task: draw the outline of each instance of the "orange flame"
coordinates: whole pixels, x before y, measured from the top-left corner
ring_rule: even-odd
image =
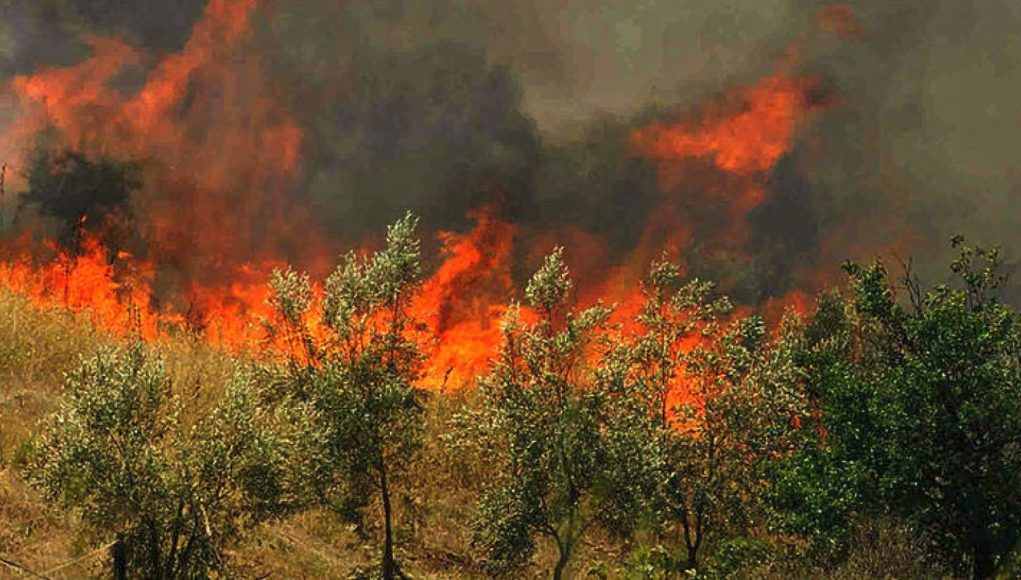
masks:
[[[514,293],[511,271],[513,244],[516,228],[495,218],[491,209],[473,214],[478,223],[471,233],[464,235],[449,233],[441,234],[445,259],[439,268],[425,284],[414,308],[418,318],[424,321],[434,337],[435,343],[425,370],[423,385],[435,390],[466,385],[483,372],[501,342],[500,321]]]
[[[10,87],[25,112],[8,131],[26,137],[45,127],[55,128],[66,146],[144,162],[146,169],[146,191],[135,201],[141,222],[151,228],[147,235],[166,260],[196,276],[217,266],[245,263],[255,251],[307,242],[311,233],[302,210],[286,205],[282,193],[291,186],[299,162],[302,133],[289,114],[272,100],[273,91],[257,60],[245,53],[251,17],[256,7],[255,0],[211,0],[182,50],[160,62],[137,93],[129,95],[114,88],[116,76],[129,67],[141,65],[146,57],[118,39],[89,38],[93,56],[79,64],[15,78]],[[270,217],[273,228],[258,227]]]
[[[661,187],[667,192],[674,189],[692,175],[692,166],[697,163],[707,164],[718,171],[720,179],[714,184],[710,182],[708,190],[730,206],[735,222],[765,200],[764,186],[770,170],[793,148],[797,128],[825,104],[818,97],[818,81],[805,77],[790,77],[781,71],[754,86],[732,92],[724,101],[725,106],[737,108],[735,112],[709,111],[696,121],[682,120],[673,124],[657,122],[632,134],[632,143],[638,154],[657,163]]]
[[[0,262],[0,285],[28,297],[33,305],[39,308],[63,307],[82,314],[98,326],[120,334],[136,334],[147,340],[154,340],[160,333],[161,325],[174,322],[174,318],[157,315],[149,308],[152,296],[149,284],[153,271],[145,264],[133,264],[129,257],[111,262],[101,241],[93,236],[85,237],[80,255],[72,256],[60,251],[56,258],[38,267],[26,258],[5,263]],[[125,271],[124,282],[119,282],[115,273],[117,264]]]
[[[153,341],[174,328],[200,329],[210,344],[234,351],[259,351],[265,336],[259,322],[270,317],[268,274],[288,261],[322,270],[324,259],[338,249],[308,225],[316,222],[286,199],[300,169],[303,132],[289,112],[274,100],[274,91],[258,60],[245,53],[257,0],[211,0],[182,50],[157,64],[139,91],[128,95],[115,87],[118,74],[146,63],[149,56],[115,38],[88,38],[93,54],[80,64],[16,78],[8,88],[23,112],[7,132],[22,142],[45,126],[54,128],[65,145],[141,162],[146,172],[145,189],[134,201],[137,217],[152,248],[144,257],[109,253],[98,236],[88,235],[77,257],[51,247],[52,260],[35,263],[28,252],[14,247],[16,258],[0,266],[0,284],[28,296],[39,308],[62,307],[85,313],[101,327],[119,334],[134,333]],[[792,76],[780,71],[755,85],[730,92],[719,104],[672,122],[655,122],[631,134],[632,151],[657,167],[662,198],[646,225],[638,246],[622,260],[610,264],[599,233],[570,229],[552,233],[569,237],[568,252],[581,256],[579,302],[588,305],[601,298],[619,305],[614,319],[629,332],[639,331],[633,320],[643,300],[638,284],[652,260],[664,252],[677,259],[697,232],[680,187],[694,181],[729,218],[723,242],[739,248],[745,240],[744,217],[765,199],[767,178],[780,159],[792,150],[798,132],[826,103],[814,78]],[[442,259],[411,308],[431,339],[421,386],[436,390],[459,388],[484,371],[501,343],[499,321],[516,292],[514,269],[516,256],[548,252],[553,236],[537,235],[522,243],[517,226],[499,219],[494,207],[475,212],[476,227],[468,233],[441,233]],[[681,379],[671,400],[687,400]],[[794,293],[781,303],[798,304],[803,298]],[[301,248],[285,260],[280,248]]]

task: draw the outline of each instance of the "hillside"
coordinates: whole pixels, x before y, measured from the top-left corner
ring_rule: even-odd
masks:
[[[23,479],[22,453],[27,440],[37,432],[36,424],[60,404],[62,375],[79,362],[116,339],[67,313],[35,310],[22,298],[3,291],[0,295],[0,519],[0,556],[51,578],[107,577],[110,564],[108,550],[100,549],[110,539],[87,534],[74,516],[50,506]],[[440,439],[456,409],[478,404],[471,393],[429,397],[423,457],[410,472],[408,487],[414,491],[400,498],[397,509],[401,543],[399,555],[409,576],[417,578],[485,577],[468,542],[466,526],[487,476],[485,457],[455,455]],[[377,563],[378,526],[368,526],[362,536],[330,514],[314,509],[252,530],[244,542],[227,550],[241,578],[312,578],[357,576]],[[855,578],[928,576],[925,554],[904,529],[880,522],[860,529],[848,561],[825,572],[798,559],[778,560],[739,573],[747,577],[812,577]],[[196,411],[216,396],[238,361],[185,336],[155,343],[147,347],[164,359],[175,389],[188,393]],[[653,566],[640,563],[656,561],[645,537],[622,543],[600,533],[581,545],[573,568],[578,577],[660,577]],[[545,577],[556,557],[554,547],[545,544],[519,577]],[[0,567],[0,577],[19,577],[17,569]]]

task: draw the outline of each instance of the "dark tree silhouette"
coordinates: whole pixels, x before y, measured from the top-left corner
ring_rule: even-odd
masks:
[[[110,228],[114,222],[122,221],[131,214],[130,195],[142,185],[139,169],[136,164],[100,157],[93,159],[78,151],[65,149],[60,151],[40,150],[32,157],[28,172],[28,190],[22,193],[22,202],[35,207],[42,216],[53,219],[58,229],[58,240],[62,246],[74,253],[80,252],[84,232]]]

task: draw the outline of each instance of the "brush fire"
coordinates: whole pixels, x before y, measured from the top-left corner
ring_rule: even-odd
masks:
[[[196,332],[214,345],[233,351],[261,351],[265,338],[261,323],[268,315],[268,274],[289,262],[322,274],[341,252],[373,244],[330,232],[317,218],[315,207],[296,204],[304,153],[310,148],[299,120],[275,97],[274,81],[257,58],[244,58],[254,41],[253,22],[260,7],[255,1],[211,0],[180,51],[155,58],[118,37],[88,36],[89,57],[70,66],[53,66],[12,79],[5,98],[16,114],[7,122],[4,152],[22,177],[7,187],[33,188],[33,171],[71,173],[75,168],[59,167],[30,147],[37,143],[132,164],[141,182],[114,211],[88,214],[90,199],[103,184],[69,183],[54,203],[77,203],[82,209],[62,236],[46,237],[44,225],[33,221],[23,232],[4,243],[0,282],[42,308],[57,307],[76,311],[111,332],[156,340],[170,332]],[[788,62],[750,86],[739,86],[704,103],[633,128],[619,154],[655,169],[656,197],[631,247],[611,248],[600,232],[570,223],[520,226],[504,191],[465,212],[470,231],[437,231],[434,268],[412,310],[431,335],[431,351],[421,386],[431,389],[460,388],[485,369],[500,342],[499,320],[520,289],[516,275],[557,241],[568,243],[569,256],[577,255],[583,285],[577,291],[580,302],[616,302],[623,321],[641,297],[637,284],[651,260],[664,253],[679,258],[698,235],[700,245],[738,257],[755,243],[747,217],[768,199],[767,182],[777,165],[812,128],[813,119],[834,105],[822,79],[790,73]],[[767,300],[774,313],[801,302],[801,286]],[[121,88],[120,77],[144,64],[149,68],[139,87]],[[708,234],[693,221],[706,212],[717,225]],[[698,195],[684,188],[698,182]]]
[[[0,570],[43,578],[378,577],[726,578],[1018,577],[1021,569],[1021,288],[1016,280],[1019,88],[1021,12],[1013,0],[902,2],[886,0],[691,0],[385,0],[0,0]]]

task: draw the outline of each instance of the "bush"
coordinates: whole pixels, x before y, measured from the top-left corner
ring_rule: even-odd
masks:
[[[960,282],[959,287],[939,286],[926,291],[908,274],[900,285],[891,282],[881,262],[865,268],[851,263],[846,267],[852,281],[850,298],[830,297],[823,301],[805,329],[797,357],[817,414],[805,427],[803,451],[778,462],[774,471],[776,486],[772,495],[781,529],[828,542],[836,548],[846,545],[848,524],[855,516],[892,513],[910,521],[933,555],[942,556],[958,570],[980,578],[991,577],[1021,539],[1021,351],[1021,324],[1014,310],[999,300],[996,292],[1001,281],[998,252],[961,246],[961,257],[951,265]],[[898,286],[907,288],[907,298],[898,301]]]
[[[571,282],[558,248],[529,282],[525,296],[539,319],[534,324],[523,322],[519,307],[512,308],[503,323],[504,341],[491,372],[480,383],[482,406],[458,418],[462,441],[482,443],[498,461],[498,476],[488,485],[472,525],[473,542],[492,572],[510,572],[526,564],[537,547],[536,538],[544,537],[556,544],[558,556],[552,577],[561,578],[566,574],[576,547],[594,525],[603,524],[611,528],[624,524],[621,518],[637,516],[634,485],[644,481],[634,470],[644,468],[643,455],[656,456],[646,445],[653,440],[634,436],[625,400],[613,396],[614,383],[603,379],[604,369],[586,363],[590,355],[598,359],[598,349],[610,311],[600,305],[576,314],[563,311]]]
[[[143,347],[136,345],[126,349],[105,349],[70,373],[65,381],[66,397],[59,410],[43,423],[43,433],[35,443],[27,466],[31,482],[61,505],[79,512],[84,522],[105,541],[118,539],[131,576],[149,578],[193,577],[228,568],[223,548],[238,539],[241,530],[301,506],[301,489],[307,473],[294,463],[312,432],[302,430],[299,409],[282,407],[271,413],[260,408],[249,375],[239,372],[216,407],[188,426],[181,420],[183,401],[172,392],[160,361],[147,355]]]

